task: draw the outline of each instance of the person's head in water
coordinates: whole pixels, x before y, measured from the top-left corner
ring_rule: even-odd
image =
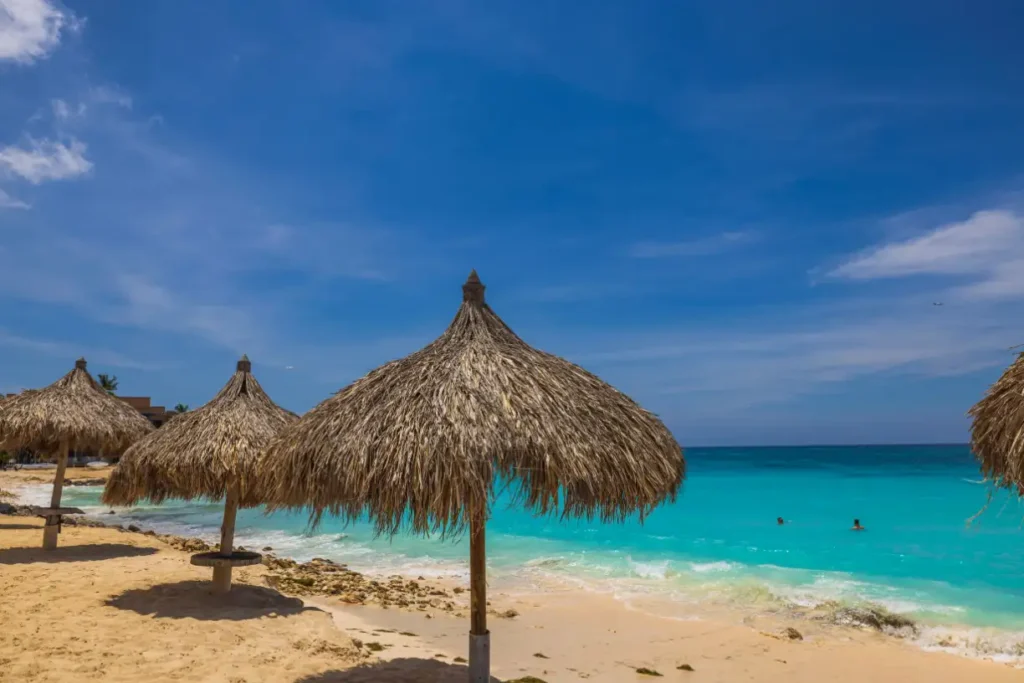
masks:
[[[780,525],[784,525],[785,522],[783,518],[781,517],[777,517],[777,524]]]
[[[859,519],[854,519],[852,529],[855,530],[864,530],[864,528],[861,524]]]

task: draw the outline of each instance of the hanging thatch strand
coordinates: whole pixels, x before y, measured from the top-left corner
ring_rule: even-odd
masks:
[[[481,510],[490,498],[495,475],[515,481],[519,502],[542,514],[561,509],[564,516],[599,516],[605,520],[620,519],[633,512],[645,514],[667,497],[674,498],[686,470],[680,446],[658,418],[594,375],[571,363],[528,346],[484,302],[484,288],[474,270],[463,288],[463,302],[449,328],[433,343],[406,358],[386,364],[328,398],[276,437],[262,459],[259,474],[271,509],[311,507],[314,527],[326,511],[352,520],[367,510],[379,533],[396,534],[407,523],[416,532],[462,532],[472,510]]]
[[[1019,495],[1024,495],[1024,354],[1023,352],[989,389],[984,398],[970,409],[969,414],[973,420],[971,431],[971,449],[980,462],[982,471],[996,486],[1015,489]]]
[[[242,506],[254,506],[262,501],[252,499],[251,492],[256,456],[279,430],[299,416],[278,406],[270,399],[252,374],[250,361],[244,355],[237,365],[236,372],[213,399],[200,408],[177,416],[147,438],[136,443],[123,455],[117,468],[109,479],[103,495],[103,503],[110,505],[133,505],[145,499],[157,504],[168,498],[217,500],[224,496],[230,483],[237,482]]]
[[[25,391],[4,401],[0,410],[0,442],[6,450],[29,449],[43,456],[53,456],[64,442],[74,449],[119,453],[153,429],[152,424],[135,408],[102,390],[86,369],[86,359],[79,359],[71,372],[45,388]]]

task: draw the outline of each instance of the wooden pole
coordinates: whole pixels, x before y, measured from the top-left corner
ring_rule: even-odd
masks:
[[[61,503],[62,491],[68,459],[69,444],[65,441],[61,443],[51,497],[51,508],[59,508]],[[61,517],[60,515],[52,515],[46,517],[43,540],[43,550],[53,550],[57,548]]]
[[[232,483],[229,487],[226,497],[224,515],[221,531],[220,554],[225,557],[232,556],[236,516],[239,496],[237,484]],[[215,566],[213,574],[214,593],[226,593],[230,591],[231,584],[232,570],[231,566]]]
[[[481,511],[473,515],[470,522],[470,584],[471,602],[470,607],[471,621],[469,657],[469,683],[488,683],[490,679],[489,662],[489,632],[487,628],[486,563],[485,535],[486,513]]]

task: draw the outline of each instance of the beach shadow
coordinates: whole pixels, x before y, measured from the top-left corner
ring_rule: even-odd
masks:
[[[96,544],[81,546],[66,546],[51,550],[44,550],[39,547],[18,547],[0,550],[0,565],[7,565],[39,563],[89,562],[153,555],[158,551],[154,548],[133,546],[125,544]],[[40,529],[40,527],[29,527],[35,529]]]
[[[33,529],[42,530],[42,525],[36,525],[21,523],[8,523],[0,522],[0,531],[5,530],[29,530]]]
[[[399,658],[393,660],[363,665],[351,669],[328,671],[298,679],[293,683],[379,683],[384,680],[390,683],[465,683],[469,674],[466,666],[447,663],[433,659],[409,658]],[[492,677],[490,683],[502,683],[499,679]]]
[[[107,600],[106,605],[154,617],[175,619],[190,618],[202,620],[239,620],[256,619],[270,615],[287,616],[307,611],[321,611],[311,607],[306,607],[299,599],[287,597],[276,591],[268,588],[239,583],[234,584],[227,595],[213,594],[211,582],[194,580],[157,585],[142,589],[128,590]]]

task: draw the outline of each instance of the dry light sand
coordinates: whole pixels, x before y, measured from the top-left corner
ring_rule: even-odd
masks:
[[[424,612],[348,605],[328,596],[299,600],[266,588],[264,566],[235,570],[236,586],[226,599],[208,593],[209,570],[190,566],[188,556],[153,537],[110,529],[65,526],[57,552],[41,551],[42,519],[0,515],[0,682],[23,683],[131,682],[260,683],[432,683],[465,681],[467,619],[441,611]],[[695,612],[695,621],[670,620],[628,609],[611,598],[552,589],[536,595],[494,595],[492,609],[519,611],[515,619],[492,618],[492,670],[499,680],[580,681],[631,683],[635,681],[841,683],[925,681],[936,683],[1024,681],[1024,672],[997,664],[920,651],[898,640],[874,633],[801,623],[740,622]],[[0,472],[0,489],[49,480],[53,472]],[[805,640],[792,641],[770,636],[786,625],[800,629]],[[104,473],[82,469],[70,472],[73,478],[94,478]],[[636,672],[642,666],[661,673],[661,679]]]

